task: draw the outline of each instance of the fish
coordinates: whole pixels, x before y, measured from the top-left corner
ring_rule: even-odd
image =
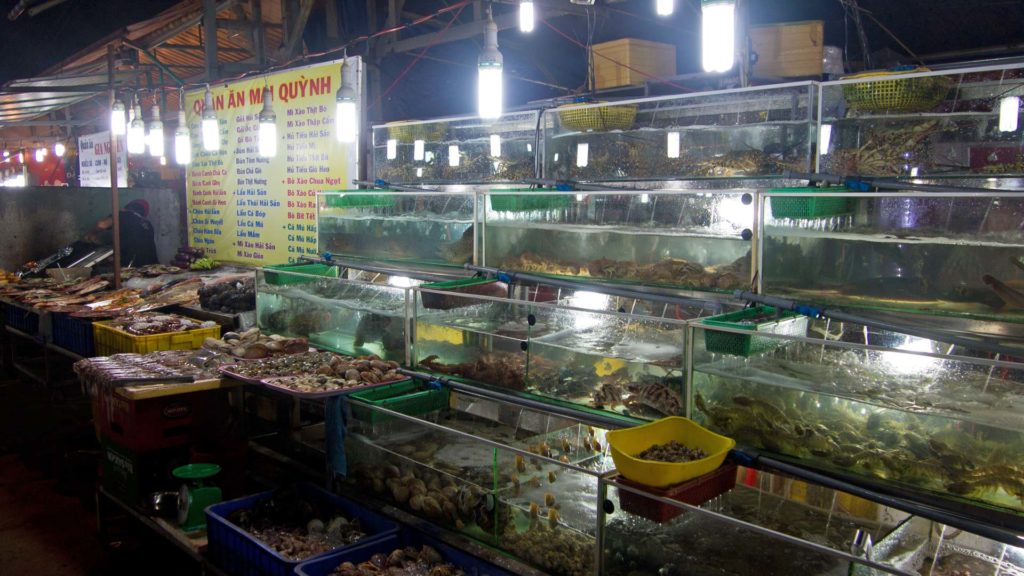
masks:
[[[981,280],[994,292],[1002,299],[1005,304],[1004,308],[1015,309],[1019,309],[1024,308],[1024,293],[1010,286],[996,278],[990,275],[984,275]]]

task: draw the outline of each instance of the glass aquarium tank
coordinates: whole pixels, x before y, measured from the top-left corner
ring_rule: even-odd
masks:
[[[391,183],[413,184],[511,182],[535,178],[538,138],[538,111],[524,111],[507,113],[494,120],[484,120],[474,116],[421,121],[396,122],[372,127],[373,138],[372,151],[374,178]]]
[[[353,190],[318,194],[319,251],[346,258],[433,265],[458,266],[474,262],[474,205],[475,197],[472,192],[409,192],[373,190]]]
[[[763,292],[804,301],[862,308],[1006,322],[1024,323],[1024,192],[895,192],[857,193],[833,189],[817,191],[807,188],[765,192],[760,279]]]
[[[600,181],[649,179],[666,180],[685,178],[726,178],[779,175],[786,171],[809,172],[813,165],[812,144],[817,112],[817,83],[803,82],[765,87],[749,88],[604,103],[574,104],[546,110],[543,117],[545,146],[544,178],[554,179]]]
[[[256,277],[257,325],[264,332],[296,337],[307,337],[311,346],[344,354],[355,355],[375,354],[385,359],[405,363],[407,358],[406,306],[411,300],[410,288],[405,284],[398,286],[384,283],[371,283],[312,274],[306,272],[325,273],[333,268],[320,264],[307,264],[284,270],[258,269]]]
[[[869,330],[865,326],[799,317],[774,319],[769,311],[757,310],[751,314],[765,314],[729,326],[707,320],[692,323],[692,416],[698,422],[747,446],[799,461],[800,465],[859,477],[908,493],[984,509],[986,514],[1020,515],[1024,510],[1024,469],[1024,364],[962,355],[948,345],[913,336]]]
[[[346,446],[349,462],[349,483],[414,514],[498,548],[550,574],[561,576],[595,575],[598,477],[612,466],[604,436],[605,431],[576,420],[465,392],[443,388],[427,392],[393,399],[389,403],[352,401]]]
[[[663,499],[614,477],[602,481],[606,501],[602,514],[601,573],[608,576],[705,574],[742,576],[760,574],[847,575],[869,563],[875,574],[907,574],[882,562],[867,560],[856,544],[867,538],[877,541],[887,536],[896,523],[895,518],[874,503],[823,487],[740,467],[735,487],[697,507],[672,500]]]
[[[684,382],[686,321],[701,311],[675,307],[670,312],[683,318],[665,318],[604,311],[609,297],[598,293],[577,292],[566,301],[573,306],[482,296],[466,295],[420,288],[416,292],[412,361],[417,367],[464,380],[586,410],[598,410],[635,418],[654,419],[669,415],[682,415],[685,408],[682,398]]]
[[[589,192],[513,191],[491,190],[478,196],[483,228],[482,261],[484,266],[545,275],[698,290],[726,292],[751,287],[752,243],[755,214],[754,190],[704,191],[682,190],[641,190],[625,192]]]
[[[1024,172],[1024,151],[1019,114],[1020,97],[1024,94],[1024,67],[991,67],[949,71],[890,75],[873,73],[821,84],[821,124],[818,139],[818,172],[847,175],[923,177],[990,174],[1019,175]]]

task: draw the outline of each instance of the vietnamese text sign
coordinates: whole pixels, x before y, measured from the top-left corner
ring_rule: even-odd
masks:
[[[259,265],[284,263],[317,253],[316,192],[348,188],[356,174],[356,146],[337,142],[334,122],[336,93],[340,85],[340,61],[299,68],[211,87],[220,129],[220,151],[204,152],[201,136],[201,119],[205,89],[186,93],[186,107],[192,140],[193,160],[187,169],[188,219],[189,243],[217,260]],[[259,118],[265,85],[272,89],[277,131],[277,155],[269,159],[258,155]],[[347,65],[357,65],[356,58],[350,58]]]
[[[78,140],[80,187],[110,187],[111,183],[110,168],[110,153],[111,137],[109,131],[105,131],[81,136]],[[117,186],[122,187],[127,187],[127,174],[128,156],[125,136],[119,136],[118,141],[118,154],[117,163],[118,179]]]

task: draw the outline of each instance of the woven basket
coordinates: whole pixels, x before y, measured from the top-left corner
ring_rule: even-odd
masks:
[[[843,94],[850,108],[860,111],[876,113],[881,112],[920,112],[930,110],[943,101],[951,85],[950,78],[943,76],[900,78],[905,73],[875,72],[851,76],[847,78],[885,78],[877,80],[843,85]],[[923,72],[928,70],[920,68],[911,72]]]
[[[559,119],[563,127],[579,131],[627,130],[633,127],[637,111],[637,105],[620,105],[598,106],[575,104],[558,107]]]
[[[440,123],[408,124],[392,126],[388,127],[389,138],[405,143],[411,143],[417,140],[423,140],[429,142],[436,142],[444,139],[448,126],[444,121]]]

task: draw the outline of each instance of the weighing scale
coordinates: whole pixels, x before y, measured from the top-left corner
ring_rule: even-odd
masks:
[[[222,500],[221,488],[211,485],[207,485],[208,480],[220,472],[220,466],[213,464],[206,464],[200,463],[181,466],[172,471],[173,476],[184,481],[179,491],[177,522],[186,533],[200,531],[206,528],[205,508]]]

